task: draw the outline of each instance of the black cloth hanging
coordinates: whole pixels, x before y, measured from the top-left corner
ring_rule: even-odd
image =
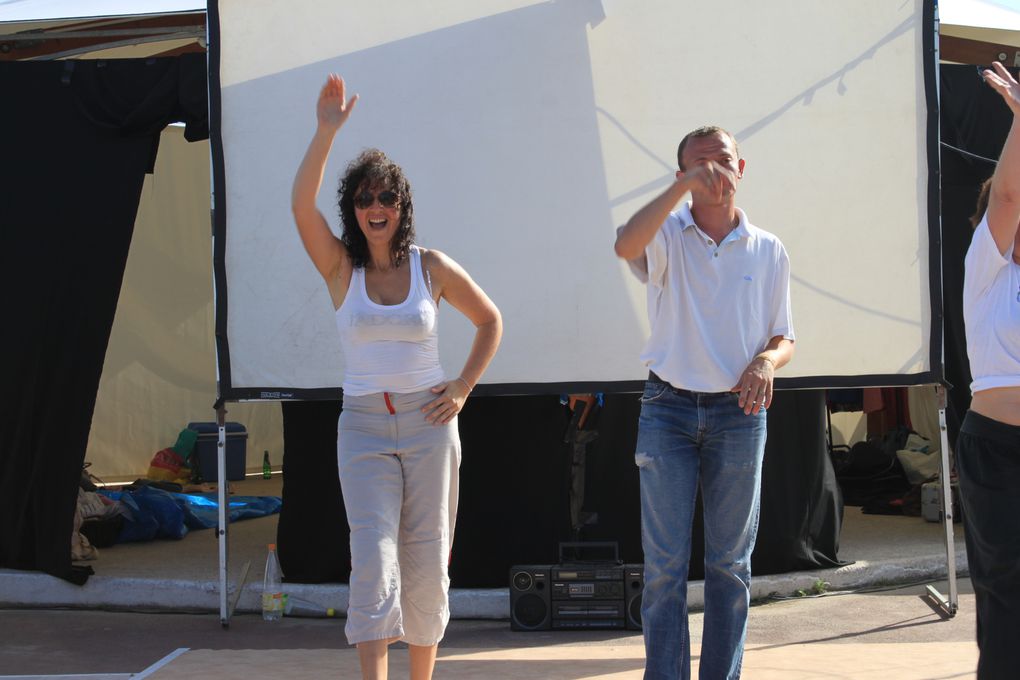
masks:
[[[470,397],[458,418],[462,449],[458,515],[450,567],[451,584],[456,587],[499,587],[507,585],[509,568],[514,564],[539,564],[555,561],[559,541],[569,540],[570,526],[568,457],[573,449],[562,441],[569,415],[556,394],[535,396]]]
[[[340,487],[337,460],[337,427],[342,401],[288,401],[282,403],[284,440],[282,505],[277,528],[277,547],[285,581],[303,583],[347,582],[351,571],[348,525]]]
[[[940,121],[942,144],[940,153],[942,177],[942,260],[946,379],[952,387],[948,393],[947,430],[951,448],[954,444],[963,417],[969,407],[971,375],[966,347],[962,299],[965,257],[973,232],[969,219],[974,212],[980,186],[993,172],[998,158],[1012,122],[1012,114],[999,95],[982,81],[979,70],[973,66],[944,64],[940,66],[941,89]]]
[[[562,440],[571,415],[555,395],[535,396],[471,397],[458,419],[463,451],[458,518],[450,567],[451,584],[460,587],[506,587],[510,566],[517,564],[552,564],[558,560],[558,542],[572,540],[569,502],[571,445]],[[826,449],[824,391],[786,391],[777,393],[771,409],[763,475],[762,509],[757,545],[751,560],[756,575],[836,566],[844,505]],[[348,576],[347,530],[339,498],[335,456],[337,412],[335,401],[321,404],[285,404],[284,504],[278,535],[281,557],[291,550],[294,566],[283,566],[289,580],[344,581]],[[639,405],[637,394],[606,395],[598,417],[598,438],[589,444],[584,507],[596,520],[582,528],[582,541],[616,541],[623,562],[642,563],[638,469],[634,463]],[[691,578],[703,578],[703,535],[698,514],[693,534]],[[336,498],[325,492],[333,484]],[[301,509],[287,506],[299,502]]]
[[[204,55],[188,55],[174,58],[95,61],[0,62],[0,77],[6,101],[0,109],[0,187],[0,286],[5,292],[5,319],[0,345],[4,382],[0,404],[0,567],[41,571],[81,584],[92,570],[71,564],[70,542],[77,492],[100,378],[123,275],[144,177],[153,164],[160,131],[172,120],[186,120],[191,140],[207,135]]]

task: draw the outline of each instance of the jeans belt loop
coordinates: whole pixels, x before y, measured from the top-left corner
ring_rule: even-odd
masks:
[[[699,393],[692,392],[692,391],[676,387],[664,380],[652,371],[650,369],[648,377],[648,381],[653,383],[665,385],[673,394],[684,396],[690,396],[692,397]]]

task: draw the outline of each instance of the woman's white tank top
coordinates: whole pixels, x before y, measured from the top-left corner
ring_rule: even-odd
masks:
[[[381,392],[410,393],[430,388],[446,380],[438,358],[438,309],[423,275],[420,250],[412,244],[408,257],[411,270],[411,282],[407,298],[398,305],[383,305],[373,302],[367,295],[364,268],[354,268],[348,291],[342,304],[336,312],[336,321],[346,365],[343,387],[345,394],[356,396]]]

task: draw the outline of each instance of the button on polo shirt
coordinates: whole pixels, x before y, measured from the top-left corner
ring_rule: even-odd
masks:
[[[634,270],[647,285],[647,300],[651,334],[640,359],[661,378],[679,388],[703,392],[725,392],[735,386],[748,363],[775,335],[795,339],[789,300],[789,258],[779,238],[750,224],[742,210],[738,209],[739,223],[718,245],[695,224],[687,202],[669,216],[646,249],[647,273]]]

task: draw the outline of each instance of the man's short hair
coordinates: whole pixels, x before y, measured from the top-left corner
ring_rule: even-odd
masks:
[[[699,138],[711,136],[717,134],[721,134],[730,138],[733,143],[734,149],[739,159],[739,148],[734,135],[727,130],[721,127],[713,125],[708,125],[697,128],[685,135],[679,144],[677,152],[678,166],[680,170],[684,170],[682,155],[685,148],[689,140],[693,138]]]

